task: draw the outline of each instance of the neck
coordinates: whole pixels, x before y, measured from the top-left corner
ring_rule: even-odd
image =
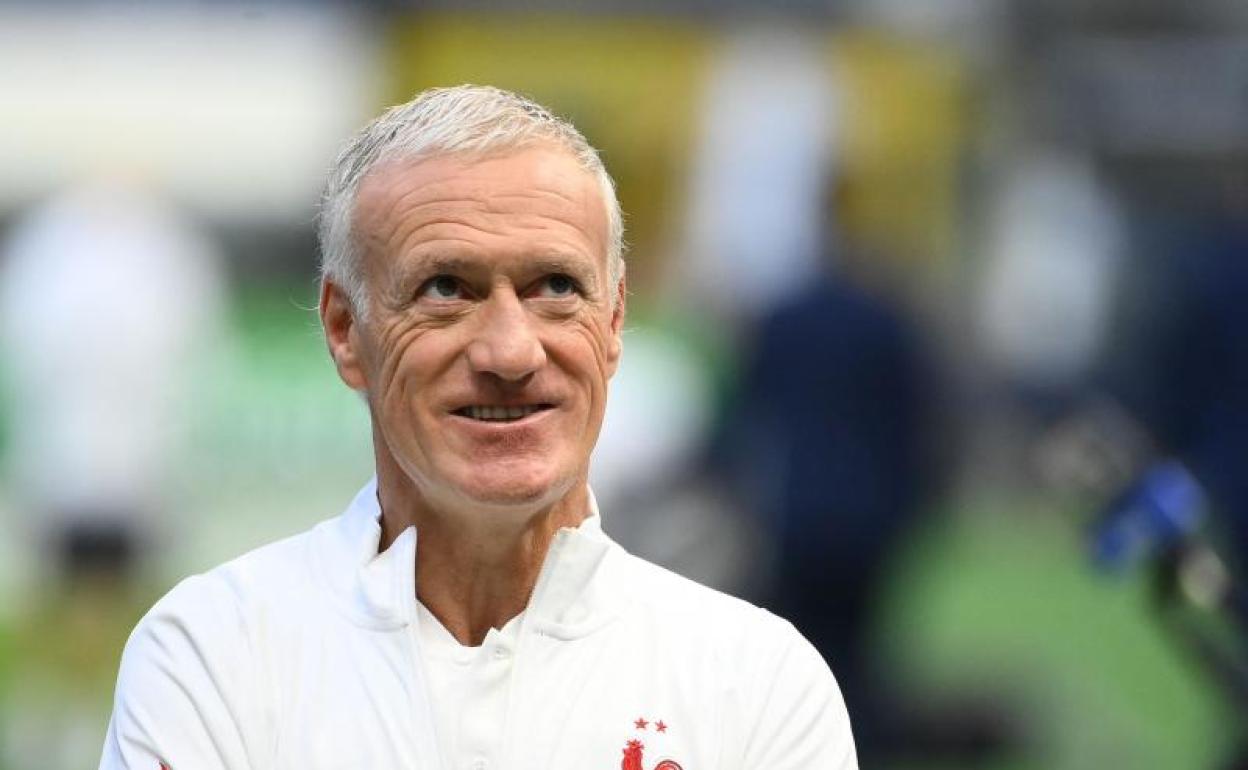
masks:
[[[530,507],[481,504],[463,500],[440,502],[429,499],[399,468],[378,463],[378,496],[382,511],[382,537],[380,547],[384,551],[409,525],[417,527],[416,582],[418,599],[462,645],[479,646],[491,628],[501,628],[527,607],[550,545],[559,528],[579,526],[589,512],[588,489],[583,480],[574,485],[571,491],[552,503]]]

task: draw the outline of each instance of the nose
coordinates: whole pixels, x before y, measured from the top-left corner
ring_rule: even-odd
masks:
[[[522,381],[546,364],[546,354],[534,324],[519,298],[512,292],[497,290],[484,303],[478,312],[478,325],[467,348],[468,362],[475,372],[491,374],[510,382]]]

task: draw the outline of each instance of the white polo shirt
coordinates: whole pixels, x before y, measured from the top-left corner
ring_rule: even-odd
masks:
[[[506,660],[516,643],[523,613],[510,621],[501,629],[490,629],[480,647],[462,646],[423,605],[418,605],[419,640],[427,687],[439,748],[449,767],[472,767],[474,745],[479,744],[479,725],[496,725],[500,723],[498,712],[505,707],[508,688],[508,666],[494,665],[498,660]]]
[[[836,683],[820,655],[785,621],[732,597],[710,590],[626,553],[602,533],[597,516],[555,535],[526,612],[501,630],[491,631],[481,648],[459,648],[438,641],[417,601],[414,586],[416,530],[409,527],[385,552],[377,553],[381,532],[375,482],[365,487],[344,514],[297,536],[272,544],[178,585],[150,610],[127,642],[100,768],[196,770],[361,770],[571,770],[619,766],[624,770],[839,770],[857,767],[848,718]]]

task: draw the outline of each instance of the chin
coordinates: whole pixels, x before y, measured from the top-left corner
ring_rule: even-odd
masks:
[[[567,476],[546,471],[517,472],[514,468],[509,473],[500,469],[478,468],[473,471],[472,476],[459,485],[460,493],[477,504],[504,507],[524,506],[529,507],[542,507],[555,502],[567,493],[573,486],[573,479]]]

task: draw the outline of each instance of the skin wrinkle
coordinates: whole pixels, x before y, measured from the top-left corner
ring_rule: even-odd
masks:
[[[396,289],[400,291],[410,286],[410,275],[426,273],[426,260],[422,260],[418,252],[435,250],[431,243],[443,244],[450,242],[461,244],[476,245],[473,241],[461,233],[459,237],[443,234],[431,241],[416,241],[420,244],[417,248],[410,244],[420,235],[421,230],[443,227],[448,225],[461,227],[503,239],[508,237],[503,231],[484,228],[462,220],[441,219],[411,228],[396,239],[397,231],[392,233],[389,241],[380,237],[370,238],[371,253],[384,252],[386,244],[398,240],[396,253],[407,254],[400,266],[390,271],[392,278],[384,284],[391,290],[390,302],[399,300],[392,295]],[[594,271],[587,269],[582,258],[572,255],[556,257],[554,261],[566,266],[561,272],[568,272],[580,281],[589,298],[597,299],[599,294],[598,282],[593,276]],[[453,274],[462,270],[480,266],[481,260],[472,258],[445,258],[446,272]],[[542,232],[550,232],[548,227],[537,227],[525,228],[524,224],[512,222],[511,229],[526,229]],[[444,245],[437,248],[446,251],[453,251]],[[538,265],[549,265],[551,262],[542,262]],[[457,269],[455,262],[461,263]]]
[[[462,643],[477,643],[525,607],[552,537],[559,527],[577,525],[588,511],[588,457],[601,426],[609,380],[619,359],[624,283],[604,291],[609,272],[606,204],[595,178],[561,150],[537,146],[502,157],[470,162],[446,157],[390,166],[369,176],[360,187],[357,214],[370,307],[366,320],[352,326],[345,295],[328,282],[322,297],[322,315],[343,379],[366,387],[373,422],[385,548],[409,523],[418,526],[417,588],[420,599]],[[514,423],[478,423],[453,411],[466,405],[551,404],[551,408]],[[461,291],[449,299],[423,291],[429,280],[444,273],[460,281]],[[567,296],[547,294],[547,278],[558,273],[571,277],[578,286]]]
[[[425,223],[405,235],[404,241],[409,242],[418,238],[423,238],[425,243],[444,241],[453,241],[464,242],[469,236],[461,231],[470,230],[472,237],[505,240],[513,238],[518,230],[527,231],[535,235],[545,235],[556,240],[561,240],[559,231],[540,221],[526,222],[517,218],[512,218],[508,221],[497,215],[492,222],[490,218],[471,223],[446,217]],[[402,252],[409,251],[400,246]]]
[[[466,197],[432,201],[412,207],[413,211],[419,212],[423,207],[444,207],[459,205],[497,213],[506,209],[497,205],[491,205],[491,201],[505,201],[512,197],[530,198],[555,197],[575,207],[579,205],[582,215],[589,219],[597,218],[599,212],[606,219],[605,201],[599,191],[598,198],[600,211],[595,211],[593,202],[587,199],[579,202],[573,197],[556,190],[527,190],[515,196],[503,194],[490,194],[490,190],[474,187],[472,192],[479,197]],[[411,189],[396,197],[379,214],[377,218],[386,221],[394,221],[393,212],[410,202],[410,198],[425,194],[442,195],[445,185],[430,185],[427,190]],[[354,235],[363,247],[363,263],[359,267],[367,285],[369,264],[368,253],[377,240],[385,241],[394,239],[369,235],[369,228],[353,227],[353,231],[363,229],[365,233],[363,239],[358,231]],[[380,173],[398,171],[419,163],[420,159],[413,161],[395,161],[377,166],[359,186],[361,191],[366,182]],[[602,230],[603,242],[603,253],[606,253],[606,228]],[[401,228],[406,220],[400,219],[394,226]],[[447,158],[433,158],[433,160],[442,160]],[[537,145],[538,150],[544,145]],[[359,215],[357,206],[357,220]]]
[[[464,257],[442,256],[451,251],[441,247],[437,249],[418,249],[433,252],[434,256],[413,256],[411,261],[395,268],[393,277],[382,294],[382,304],[393,310],[400,310],[414,301],[416,292],[429,280],[440,275],[449,275],[459,278],[474,293],[483,298],[490,292],[481,288],[490,276],[489,259],[473,256]],[[515,283],[524,287],[523,295],[529,296],[545,277],[555,274],[565,274],[576,280],[587,301],[599,293],[597,278],[581,259],[568,255],[556,255],[546,259],[533,260],[524,266]],[[492,280],[489,290],[505,288],[507,284],[502,277]],[[554,304],[563,300],[548,298],[553,312],[562,313]],[[534,301],[541,301],[539,297],[530,297]]]
[[[425,215],[425,209],[460,211],[465,207],[491,214],[507,213],[508,207],[499,204],[515,198],[519,199],[553,197],[575,206],[579,203],[570,196],[564,195],[556,191],[534,191],[530,193],[513,195],[490,195],[487,191],[478,189],[473,196],[438,200],[409,206],[411,198],[423,195],[442,195],[444,186],[431,185],[426,190],[413,189],[396,198],[376,217],[382,221],[393,221],[395,210],[405,208],[413,214]],[[472,227],[480,227],[459,219],[440,219],[438,215],[433,215],[433,222],[417,224],[409,218],[399,219],[395,224],[396,229],[403,229],[405,224],[417,228],[435,225],[444,222],[463,224]],[[370,240],[380,240],[385,243],[394,242],[394,232],[375,235]],[[408,233],[400,242],[415,233]],[[392,172],[398,169],[391,167]]]

